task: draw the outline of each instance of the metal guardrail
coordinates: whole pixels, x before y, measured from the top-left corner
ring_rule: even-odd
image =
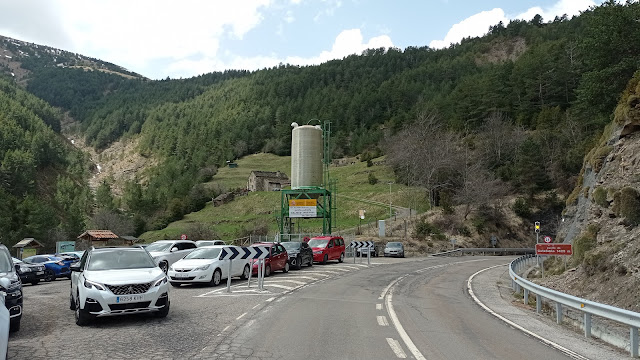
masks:
[[[522,254],[534,254],[536,249],[528,248],[459,248],[457,249],[434,254],[431,256],[441,256],[462,255],[471,253],[488,254],[504,254],[506,255],[511,254],[515,255]]]
[[[638,357],[638,329],[640,326],[640,313],[627,310],[595,302],[570,295],[538,285],[525,279],[517,274],[533,262],[537,260],[535,256],[526,255],[518,258],[512,261],[509,266],[509,272],[514,290],[519,293],[521,286],[524,290],[524,303],[528,304],[529,292],[533,292],[536,296],[536,310],[539,314],[542,310],[542,298],[546,298],[556,303],[556,311],[557,323],[562,323],[562,305],[584,312],[584,329],[585,337],[591,337],[591,316],[595,315],[630,326],[630,353],[632,357]]]

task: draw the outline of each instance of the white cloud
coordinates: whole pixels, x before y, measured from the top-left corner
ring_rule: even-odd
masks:
[[[182,61],[194,58],[214,58],[218,54],[221,40],[226,38],[241,39],[250,31],[258,26],[263,20],[262,12],[276,0],[211,1],[207,0],[190,0],[187,4],[170,0],[111,0],[107,2],[96,0],[53,0],[45,2],[51,10],[44,21],[39,21],[42,17],[38,11],[19,11],[22,26],[13,26],[14,31],[9,33],[20,39],[62,48],[115,63],[133,70],[149,70],[148,64],[157,60]],[[43,31],[35,32],[29,30],[36,23],[57,24],[64,36],[58,36],[58,40],[52,40],[50,32]],[[21,7],[28,9],[38,9],[44,5],[38,0],[19,0]],[[0,5],[0,13],[5,11],[7,5]],[[154,77],[162,74],[146,74]]]
[[[561,16],[566,14],[570,17],[576,15],[592,6],[596,5],[593,0],[560,0],[548,8],[533,7],[520,14],[513,16],[506,15],[502,9],[498,8],[473,15],[452,26],[446,35],[443,40],[433,40],[428,46],[435,48],[444,48],[451,44],[460,42],[464,37],[474,37],[481,36],[487,33],[490,26],[495,25],[500,21],[507,25],[510,20],[515,19],[530,20],[537,14],[541,15],[544,21],[551,21],[557,16]]]
[[[276,66],[280,63],[298,65],[302,66],[319,64],[336,59],[341,59],[352,54],[361,54],[365,49],[385,47],[384,48],[394,47],[390,37],[386,35],[374,37],[365,42],[360,29],[343,30],[336,38],[331,50],[322,51],[319,55],[310,57],[304,57],[292,56],[281,58],[274,55],[253,57],[241,57],[228,54],[229,60],[225,62],[212,58],[207,58],[199,60],[183,60],[173,63],[169,68],[171,78],[192,76],[190,75],[194,73],[204,73],[214,71],[221,71],[225,69],[235,69],[256,70]]]
[[[287,23],[291,23],[295,21],[295,17],[293,16],[293,12],[290,10],[289,9],[286,13],[284,20]]]
[[[315,21],[313,22],[319,22],[322,17],[325,16],[329,17],[333,16],[336,10],[342,6],[342,1],[340,0],[322,0],[323,3],[328,5],[326,8],[321,11],[317,13],[313,20]]]

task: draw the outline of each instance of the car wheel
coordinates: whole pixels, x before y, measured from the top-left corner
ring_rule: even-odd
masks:
[[[271,269],[270,265],[266,265],[265,270],[264,277],[269,277],[271,274]]]
[[[324,265],[327,263],[328,259],[328,255],[324,255],[324,257],[322,263]]]
[[[44,280],[47,282],[51,282],[51,281],[55,280],[55,274],[53,270],[49,269],[48,269],[46,270],[45,271],[45,276]]]
[[[339,260],[339,263],[342,263],[344,261],[344,257],[345,257],[344,253],[341,253]]]
[[[170,302],[168,299],[167,302],[165,306],[160,310],[154,313],[154,316],[158,318],[164,318],[168,315],[170,307]]]
[[[212,277],[210,284],[213,286],[217,286],[220,284],[221,280],[221,273],[220,269],[216,269],[213,274]]]
[[[313,266],[313,256],[311,256],[309,260],[308,266],[310,267]]]
[[[71,310],[75,310],[75,305],[73,297],[71,292],[70,291],[69,299],[70,303],[69,308]]]
[[[249,266],[250,265],[245,265],[243,272],[240,278],[243,280],[247,279],[251,270]]]
[[[284,272],[282,273],[287,273],[289,270],[290,266],[288,262],[286,262],[284,267],[282,271]]]
[[[171,286],[175,287],[176,288],[180,287],[181,285],[180,283],[174,282],[170,282]]]
[[[302,268],[302,258],[301,256],[297,256],[295,260],[295,267],[298,271],[299,270]]]
[[[75,304],[75,312],[74,310],[75,321],[78,326],[84,326],[88,324],[91,318],[91,316],[86,309],[81,309],[80,304],[80,299],[79,294],[76,295]]]
[[[160,261],[159,267],[166,275],[168,271],[168,263],[166,261],[162,261],[161,263]]]
[[[20,324],[21,316],[10,320],[10,332],[16,332],[20,330]]]

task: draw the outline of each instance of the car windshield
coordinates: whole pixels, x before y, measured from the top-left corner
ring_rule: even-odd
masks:
[[[299,250],[301,245],[301,243],[297,242],[283,242],[282,245],[288,250]]]
[[[187,255],[184,259],[217,259],[221,251],[221,248],[200,248],[202,249],[198,249],[194,250]]]
[[[14,266],[10,258],[8,253],[4,251],[0,251],[0,272],[10,272],[13,268]]]
[[[329,241],[330,240],[324,239],[311,239],[308,243],[309,246],[312,247],[326,247]]]
[[[197,243],[198,248],[199,247],[215,245],[215,242],[213,241],[200,241],[198,242]]]
[[[392,242],[387,244],[387,247],[392,248],[398,248],[402,247],[402,244],[397,242]]]
[[[147,252],[167,252],[173,243],[169,242],[156,242],[152,244],[151,244],[146,247]]]
[[[146,252],[137,250],[112,249],[114,250],[106,250],[95,252],[90,256],[88,270],[97,271],[103,270],[126,269],[148,268],[152,268],[156,266],[153,261]]]

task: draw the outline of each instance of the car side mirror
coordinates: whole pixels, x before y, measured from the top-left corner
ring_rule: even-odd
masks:
[[[171,248],[170,252],[173,252],[171,253],[178,251],[178,248],[176,247],[172,247],[174,248]]]
[[[81,272],[80,263],[78,262],[70,265],[70,271],[75,272]]]
[[[20,265],[18,264],[14,264],[14,266],[17,272],[20,270]]]

